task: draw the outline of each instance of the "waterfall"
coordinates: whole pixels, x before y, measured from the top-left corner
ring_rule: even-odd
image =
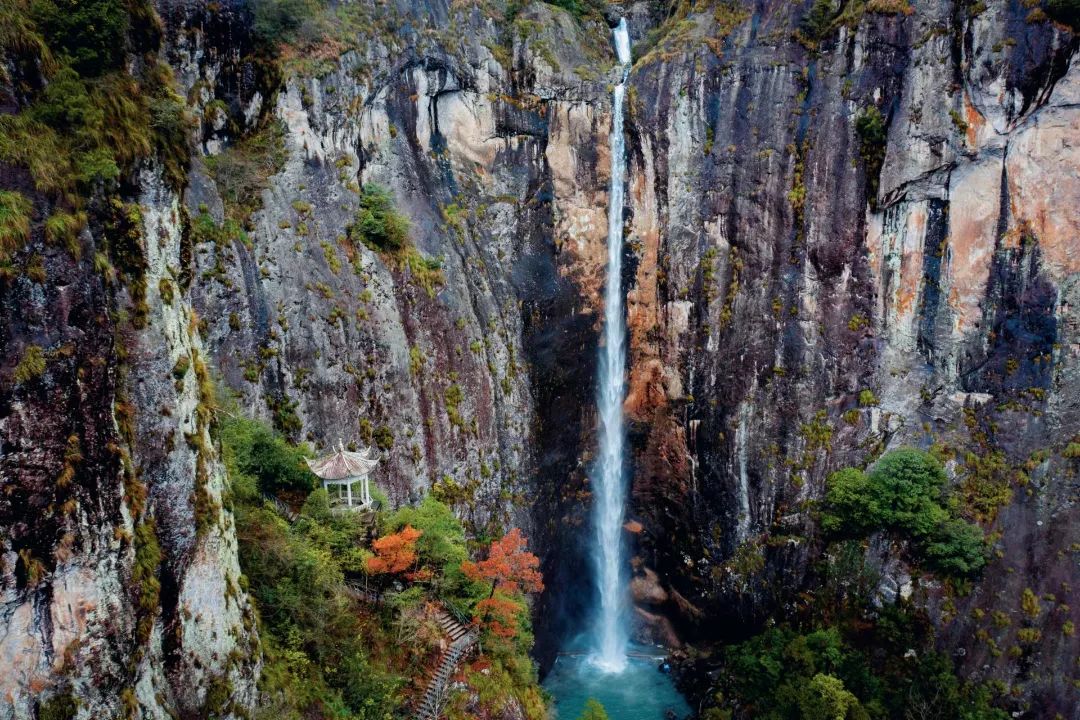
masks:
[[[622,534],[626,493],[625,458],[625,433],[622,410],[625,392],[626,327],[621,282],[624,188],[626,159],[623,132],[623,107],[631,56],[627,24],[624,17],[613,31],[616,54],[621,65],[621,80],[613,89],[612,129],[609,138],[611,173],[609,193],[607,250],[608,254],[605,294],[605,316],[602,345],[599,350],[598,378],[599,456],[593,472],[595,544],[593,555],[600,603],[593,631],[596,663],[604,671],[617,672],[625,668],[627,643],[625,561]]]

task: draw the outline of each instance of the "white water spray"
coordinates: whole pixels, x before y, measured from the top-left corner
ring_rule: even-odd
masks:
[[[625,391],[625,339],[626,333],[621,278],[625,168],[625,146],[623,134],[623,106],[631,59],[628,27],[624,17],[613,31],[616,54],[621,66],[621,80],[613,89],[612,129],[609,138],[611,169],[608,216],[607,265],[603,343],[600,348],[598,380],[599,456],[593,475],[595,497],[594,522],[596,535],[594,554],[595,571],[600,601],[594,629],[596,665],[606,672],[619,672],[625,668],[627,643],[625,562],[622,538],[626,490],[624,469],[625,451],[625,434],[622,409]]]

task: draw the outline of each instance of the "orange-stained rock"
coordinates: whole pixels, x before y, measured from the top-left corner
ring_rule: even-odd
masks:
[[[995,158],[989,158],[982,162],[958,169],[950,179],[950,204],[948,250],[947,277],[943,277],[943,284],[947,284],[949,306],[954,312],[954,330],[959,336],[972,331],[982,317],[981,305],[985,297],[996,239],[1000,203],[1001,165]]]
[[[1010,209],[1015,221],[1013,227],[1025,222],[1039,241],[1044,266],[1058,282],[1069,274],[1080,272],[1080,252],[1077,245],[1080,234],[1080,150],[1080,69],[1075,62],[1069,73],[1058,84],[1054,92],[1060,106],[1044,107],[1028,125],[1018,130],[1009,144],[1005,165],[1008,174]]]

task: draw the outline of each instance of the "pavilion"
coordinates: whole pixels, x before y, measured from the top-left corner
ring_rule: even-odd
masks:
[[[373,500],[370,490],[369,474],[378,463],[378,459],[372,455],[371,447],[366,448],[361,452],[353,452],[345,449],[340,439],[338,444],[329,455],[313,460],[306,461],[311,471],[321,479],[323,488],[330,492],[330,486],[336,486],[335,494],[337,502],[341,503],[342,487],[344,487],[344,503],[350,509],[362,510],[372,506]],[[353,485],[358,482],[362,483],[359,504],[353,505]]]

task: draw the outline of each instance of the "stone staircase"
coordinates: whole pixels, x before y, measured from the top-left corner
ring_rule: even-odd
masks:
[[[449,681],[463,657],[476,645],[479,636],[475,630],[462,624],[452,617],[447,611],[439,609],[436,618],[443,632],[451,641],[449,648],[444,652],[436,669],[418,705],[415,717],[419,720],[438,720],[445,701]]]

